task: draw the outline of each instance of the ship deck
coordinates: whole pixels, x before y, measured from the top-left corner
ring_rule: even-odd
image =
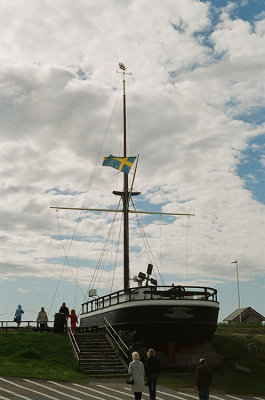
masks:
[[[149,286],[135,287],[111,293],[91,300],[82,304],[82,310],[81,317],[90,313],[94,313],[95,311],[105,309],[112,306],[124,303],[146,301],[150,300],[155,301],[181,300],[204,301],[217,303],[217,290],[213,288],[196,286],[175,286]]]

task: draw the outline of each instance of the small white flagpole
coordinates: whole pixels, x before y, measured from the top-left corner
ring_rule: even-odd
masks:
[[[241,324],[241,314],[240,301],[240,297],[239,282],[239,277],[238,266],[238,262],[237,260],[231,263],[235,263],[236,265],[237,282],[238,296],[239,313],[239,318]]]

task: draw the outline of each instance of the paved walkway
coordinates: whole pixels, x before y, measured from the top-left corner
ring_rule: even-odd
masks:
[[[58,400],[130,400],[134,398],[129,385],[124,384],[125,379],[110,380],[106,379],[92,381],[87,384],[81,384],[66,383],[51,381],[42,381],[25,379],[9,378],[0,377],[0,399],[5,400],[9,399],[16,400],[22,399],[27,400],[46,400],[44,399]],[[157,400],[198,400],[197,393],[191,389],[186,391],[177,392],[158,385],[157,392]],[[209,400],[265,400],[265,397],[231,396],[218,393],[212,393]],[[142,396],[142,400],[149,400],[148,389]]]

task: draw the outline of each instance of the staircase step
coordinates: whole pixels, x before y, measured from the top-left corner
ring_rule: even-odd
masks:
[[[90,374],[97,375],[115,375],[119,376],[121,375],[126,376],[127,372],[125,367],[105,336],[101,334],[82,333],[81,335],[80,333],[74,336],[78,346],[80,350],[80,359],[79,364],[81,370]]]
[[[119,361],[112,362],[114,361],[98,360],[91,360],[83,359],[85,360],[80,360],[80,364],[85,365],[83,364],[90,365],[97,365],[102,367],[107,366],[119,367],[120,369],[121,365]]]
[[[108,360],[112,361],[117,360],[117,356],[115,355],[109,355],[107,356],[103,354],[91,354],[87,352],[85,353],[81,352],[80,355],[80,359],[102,360]]]
[[[87,370],[83,369],[83,372],[86,372],[90,374],[88,375],[105,376],[103,375],[114,376],[119,377],[124,376],[124,377],[128,375],[123,373],[125,372],[119,372],[110,370],[106,371],[98,370],[97,369],[93,370]]]

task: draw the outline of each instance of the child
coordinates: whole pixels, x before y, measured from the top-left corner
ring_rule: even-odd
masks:
[[[66,318],[70,318],[71,322],[71,327],[73,334],[75,334],[78,320],[77,315],[75,313],[75,309],[72,309],[70,314],[66,316],[68,317]]]

